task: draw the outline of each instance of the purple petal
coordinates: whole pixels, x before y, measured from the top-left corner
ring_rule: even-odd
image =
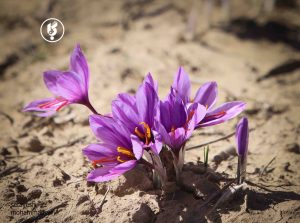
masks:
[[[172,127],[171,124],[172,126],[171,119],[171,113],[170,102],[168,101],[162,102],[161,100],[160,105],[160,115],[161,113],[160,117],[161,123],[167,131],[170,131]]]
[[[125,97],[124,99],[124,95],[123,93],[122,97],[123,98],[119,97],[117,99],[112,102],[112,109],[113,117],[119,120],[125,125],[126,125],[130,132],[133,132],[136,126],[137,127],[138,126],[140,121],[139,120],[138,113],[135,104],[130,97]]]
[[[87,177],[87,181],[96,182],[103,182],[115,179],[116,178],[122,174],[116,175],[118,174],[111,174],[109,171],[114,167],[110,166],[103,166],[105,167],[98,168],[94,170],[93,170],[89,173]]]
[[[232,101],[234,102],[229,102],[225,103],[212,111],[207,113],[205,117],[200,123],[197,127],[203,127],[210,126],[222,123],[235,117],[238,115],[245,109],[246,105],[244,102],[238,101]]]
[[[186,73],[182,67],[180,67],[176,75],[172,86],[175,90],[178,95],[180,96],[184,103],[188,103],[190,99],[191,85],[188,74]]]
[[[151,128],[154,124],[154,119],[157,115],[158,108],[157,110],[159,100],[156,92],[152,86],[148,83],[144,83],[139,89],[136,95],[136,102],[140,120],[140,122],[146,122]]]
[[[54,70],[50,70],[43,73],[43,77],[45,85],[46,85],[50,92],[52,92],[54,95],[59,96],[59,94],[57,88],[57,82],[58,78],[62,75],[63,72]]]
[[[119,174],[123,174],[123,173],[132,169],[137,165],[137,160],[131,160],[120,164],[116,166],[112,169],[109,171],[114,174],[118,173]]]
[[[137,161],[135,160],[132,160],[128,161],[112,167],[110,166],[98,168],[92,171],[88,174],[87,179],[89,181],[98,182],[102,182],[112,180],[135,167],[137,165]]]
[[[247,155],[248,147],[248,141],[249,135],[248,122],[247,118],[242,118],[239,122],[236,128],[236,133],[235,137],[236,137],[237,148],[237,152],[240,156],[244,157]]]
[[[123,103],[128,105],[137,112],[136,107],[136,101],[135,97],[127,93],[121,93],[119,94],[118,95],[117,100],[122,102]]]
[[[166,101],[162,102],[161,100],[160,105],[160,120],[166,132],[170,133],[173,130],[171,129],[175,129],[186,126],[187,117],[187,113],[186,108],[181,99],[177,94],[177,96],[172,93],[172,88],[171,91],[166,100]],[[165,141],[167,138],[164,133],[161,127],[160,126],[160,131],[162,131],[163,137]]]
[[[179,96],[172,97],[172,95],[170,99],[171,103],[170,110],[170,114],[172,126],[173,127],[177,128],[182,127],[186,124],[187,117],[187,113],[186,108],[183,102],[180,98]]]
[[[159,132],[153,131],[152,131],[154,139],[154,143],[151,143],[150,148],[154,153],[158,155],[160,152],[162,148],[162,140],[163,142],[161,134],[157,133]]]
[[[92,161],[107,157],[114,157],[118,155],[116,148],[112,146],[105,144],[90,144],[85,148],[83,149],[83,153],[88,159]]]
[[[143,147],[140,140],[137,136],[133,135],[131,135],[132,149],[136,159],[138,160],[142,158],[141,157],[143,156]]]
[[[44,99],[39,99],[31,102],[23,108],[23,110],[24,112],[29,111],[43,111],[45,110],[39,107],[40,106],[44,104],[48,103],[56,99],[54,98],[46,98]]]
[[[75,73],[71,71],[66,71],[68,72],[63,72],[60,76],[57,81],[57,91],[59,95],[67,99],[72,102],[77,103],[83,103],[87,101],[88,101],[88,90],[82,82]]]
[[[146,75],[146,76],[144,80],[144,83],[147,83],[151,85],[156,92],[158,92],[158,85],[157,83],[153,78],[150,72]]]
[[[127,148],[131,148],[130,133],[124,126],[119,124],[114,118],[98,115],[91,115],[89,119],[90,123],[90,126],[94,133],[97,138],[108,144],[113,145],[116,147],[121,146]]]
[[[203,105],[209,110],[215,104],[217,97],[218,90],[217,89],[217,83],[215,82],[208,82],[204,84],[198,89],[194,101]]]
[[[86,59],[81,49],[79,44],[78,44],[73,51],[70,61],[70,70],[75,72],[80,78],[81,80],[84,84],[86,89],[88,89],[89,81],[89,70]]]
[[[170,135],[168,133],[163,125],[164,124],[158,123],[157,124],[157,128],[162,138],[162,140],[165,144],[170,145],[171,143]]]
[[[173,149],[175,149],[176,150],[181,148],[183,144],[186,140],[186,132],[185,128],[182,127],[180,128],[175,129],[175,131],[169,132],[171,143],[169,146]]]
[[[34,114],[41,117],[45,117],[50,116],[56,113],[56,111],[60,106],[67,105],[70,103],[66,101],[57,101],[57,99],[55,98],[45,98],[47,99],[42,99],[36,100],[30,103],[23,108],[23,112],[37,112]],[[44,106],[42,105],[47,105],[45,104],[49,104],[49,106]],[[52,102],[56,101],[56,103],[54,103]]]
[[[202,105],[198,103],[194,103],[190,105],[188,109],[188,116],[190,120],[188,120],[187,129],[186,137],[187,139],[189,138],[196,127],[198,123],[202,121],[206,114],[206,108]]]

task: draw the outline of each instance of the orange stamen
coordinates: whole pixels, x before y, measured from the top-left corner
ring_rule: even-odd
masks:
[[[146,131],[145,136],[150,139],[151,137],[151,130],[148,124],[144,122],[140,122],[140,125],[141,123],[144,127]]]
[[[145,144],[148,145],[150,143],[152,136],[151,129],[148,124],[144,122],[140,122],[141,126],[142,124],[145,130],[144,131],[145,133],[140,132],[138,128],[139,127],[136,127],[134,133],[135,131],[135,133],[141,140],[145,140]]]
[[[132,151],[129,150],[123,147],[117,147],[117,151],[122,154],[127,156],[131,158],[135,158],[135,157]]]
[[[126,161],[121,159],[119,155],[117,158],[117,162],[118,161],[121,163],[127,162]]]
[[[138,127],[136,127],[135,130],[136,135],[140,138],[143,139],[146,137],[142,134],[144,133],[141,133],[138,129]]]

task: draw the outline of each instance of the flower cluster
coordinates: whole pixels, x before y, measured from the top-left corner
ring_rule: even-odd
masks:
[[[192,134],[194,130],[222,123],[235,117],[243,111],[246,103],[239,101],[227,102],[215,108],[218,90],[216,82],[207,82],[200,87],[193,98],[191,94],[191,84],[188,75],[181,66],[175,76],[174,81],[167,96],[163,99],[158,98],[158,85],[150,73],[145,78],[134,95],[123,93],[119,94],[112,103],[111,108],[112,112],[108,115],[100,115],[90,103],[88,94],[89,80],[89,69],[85,58],[79,45],[74,50],[71,56],[69,71],[58,71],[54,70],[44,72],[44,82],[48,89],[53,93],[54,97],[34,101],[25,107],[23,111],[32,111],[41,116],[49,116],[66,106],[75,103],[85,105],[94,113],[89,118],[90,126],[99,143],[91,144],[83,149],[83,153],[90,161],[93,169],[87,176],[87,181],[100,182],[111,180],[134,168],[139,164],[144,165],[157,177],[162,185],[172,178],[168,173],[167,168],[172,167],[178,181],[184,162],[184,156],[185,144]],[[244,163],[248,140],[248,126],[244,118],[238,126],[237,133],[238,149],[240,160]]]

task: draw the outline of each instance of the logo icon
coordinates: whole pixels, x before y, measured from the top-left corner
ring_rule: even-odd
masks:
[[[50,42],[52,43],[57,42],[63,37],[64,33],[64,27],[63,23],[59,20],[55,18],[48,18],[50,19],[46,19],[41,25],[40,30],[41,35],[45,41]]]

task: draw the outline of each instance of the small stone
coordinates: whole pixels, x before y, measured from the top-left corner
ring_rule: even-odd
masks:
[[[28,194],[28,198],[29,200],[36,199],[40,197],[42,193],[42,190],[38,188],[33,188],[35,189],[30,190]]]
[[[78,206],[86,201],[90,200],[89,199],[89,196],[87,195],[81,195],[78,200],[76,206]]]
[[[28,201],[27,197],[22,194],[17,194],[16,197],[16,202],[20,204],[24,204]]]
[[[18,192],[26,192],[28,190],[24,185],[20,184],[21,185],[17,185],[16,188]]]
[[[94,216],[97,212],[97,210],[89,203],[84,203],[82,206],[82,211],[81,209],[80,214],[85,215]]]
[[[295,154],[300,154],[300,148],[298,143],[291,143],[293,144],[288,144],[287,146],[287,150],[290,152],[297,153]]]
[[[62,184],[62,183],[60,179],[56,178],[53,182],[53,186],[55,187],[63,185]]]
[[[133,214],[132,218],[133,222],[138,223],[148,223],[152,222],[155,216],[155,215],[151,208],[146,204],[141,204],[140,208],[139,209],[136,213]]]
[[[39,139],[36,137],[34,137],[30,142],[29,147],[30,145],[29,149],[30,151],[35,152],[39,152],[43,150],[44,148],[44,147],[41,143]]]
[[[4,156],[9,155],[11,155],[11,152],[6,148],[2,148],[0,154]]]
[[[14,191],[12,189],[8,188],[9,189],[6,189],[3,195],[5,199],[8,199],[14,197],[15,195]]]
[[[44,147],[41,143],[38,137],[34,136],[29,136],[23,139],[20,139],[19,142],[20,147],[32,152],[39,152],[43,150],[44,148]]]

